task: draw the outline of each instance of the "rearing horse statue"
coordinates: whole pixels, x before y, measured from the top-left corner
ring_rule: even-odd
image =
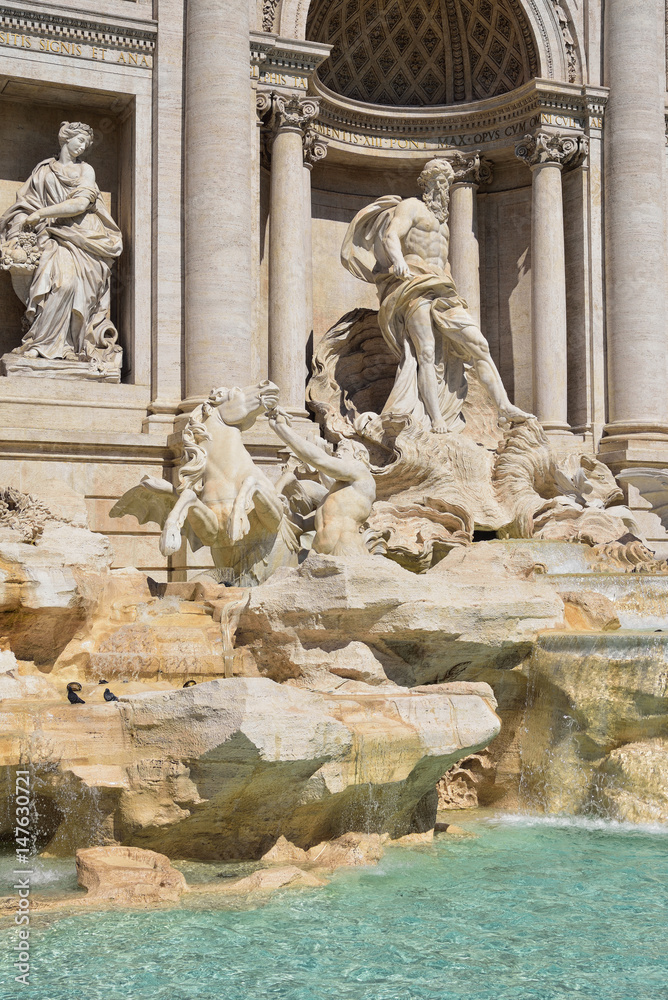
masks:
[[[154,521],[162,528],[160,550],[165,557],[175,554],[181,546],[182,533],[195,551],[204,545],[210,548],[218,579],[239,586],[252,586],[264,581],[280,566],[297,564],[299,541],[295,528],[287,516],[283,500],[267,476],[256,467],[242,440],[242,432],[252,427],[260,414],[275,408],[278,402],[278,386],[267,380],[253,386],[214,389],[205,402],[193,411],[182,433],[183,455],[176,486],[163,479],[144,477],[139,485],[126,492],[109,512],[113,518],[133,514],[141,524]]]

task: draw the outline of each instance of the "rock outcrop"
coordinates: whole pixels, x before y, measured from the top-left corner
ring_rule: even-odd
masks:
[[[553,589],[539,581],[498,572],[489,586],[490,567],[477,566],[468,573],[450,573],[450,556],[428,573],[418,576],[384,558],[345,562],[331,557],[311,554],[300,567],[279,570],[269,581],[251,591],[249,604],[241,615],[237,632],[237,647],[248,647],[261,673],[278,681],[301,677],[304,667],[320,666],[329,671],[335,666],[338,676],[355,676],[356,665],[369,674],[368,662],[372,656],[390,680],[406,686],[442,681],[461,665],[511,668],[529,657],[538,632],[553,628],[563,620],[563,603]],[[361,643],[368,649],[363,662],[360,656]]]
[[[6,487],[0,490],[0,633],[9,639],[12,650],[18,658],[50,665],[84,621],[96,602],[112,562],[111,546],[107,538],[88,530],[81,499],[62,483],[45,483],[41,498]]]
[[[492,692],[486,685],[438,685],[417,692],[350,683],[354,689],[321,694],[262,678],[232,678],[206,682],[191,688],[123,696],[119,702],[77,705],[7,701],[3,706],[5,730],[3,765],[33,759],[36,774],[34,783],[50,852],[64,854],[97,841],[160,849],[172,856],[225,859],[262,857],[282,835],[303,850],[352,830],[390,834],[395,837],[434,826],[437,781],[454,762],[488,744],[500,730]]]
[[[109,900],[121,905],[149,905],[161,902],[176,902],[187,888],[185,877],[171,865],[168,857],[153,851],[121,846],[79,849],[76,854],[77,877],[79,885],[87,889],[87,901]]]

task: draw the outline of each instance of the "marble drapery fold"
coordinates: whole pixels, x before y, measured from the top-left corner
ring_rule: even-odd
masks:
[[[418,390],[418,362],[414,345],[407,331],[407,323],[413,313],[427,301],[430,305],[430,316],[434,332],[441,335],[435,338],[435,364],[440,412],[450,432],[463,428],[461,411],[467,390],[466,372],[467,360],[461,349],[449,336],[449,331],[466,329],[474,323],[465,302],[458,294],[450,271],[431,264],[414,254],[407,254],[405,258],[411,272],[411,279],[399,278],[381,266],[372,248],[381,243],[401,197],[392,195],[381,197],[358,213],[349,226],[341,251],[341,262],[355,277],[376,284],[380,303],[378,319],[382,334],[392,354],[399,363],[394,385],[381,414],[408,416],[428,430],[431,424]]]
[[[17,200],[0,219],[0,238],[10,241],[21,233],[27,216],[41,208],[56,205],[73,198],[86,198],[90,204],[85,211],[75,217],[39,220],[34,229],[41,257],[33,274],[12,274],[14,290],[26,306],[25,321],[28,328],[22,343],[13,353],[23,354],[33,348],[45,359],[65,358],[71,353],[102,365],[120,365],[121,347],[117,344],[118,334],[109,316],[111,266],[123,249],[121,232],[105,207],[97,184],[70,177],[58,159],[50,158],[39,163],[17,194]]]

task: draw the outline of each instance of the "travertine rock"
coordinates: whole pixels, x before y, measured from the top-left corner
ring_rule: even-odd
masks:
[[[273,891],[280,888],[319,887],[327,884],[325,880],[320,878],[293,865],[284,867],[259,869],[251,875],[230,884],[224,884],[214,887],[207,885],[200,891],[213,891],[234,896]]]
[[[611,819],[636,823],[668,823],[668,739],[659,738],[624,745],[612,751],[599,766],[597,778],[594,783],[594,799]]]
[[[388,839],[376,833],[368,834],[350,832],[334,840],[315,845],[307,851],[302,850],[281,836],[276,843],[261,859],[267,864],[281,864],[290,863],[302,866],[314,866],[325,869],[333,869],[343,866],[356,866],[377,862],[383,855],[383,844]]]
[[[479,570],[476,579],[451,578],[444,565],[420,577],[379,556],[357,562],[312,554],[298,568],[281,570],[270,580],[252,591],[250,602],[241,617],[237,633],[237,647],[249,646],[262,673],[279,681],[300,675],[299,661],[306,653],[312,658],[315,651],[349,650],[351,641],[367,645],[390,679],[405,686],[443,680],[459,664],[512,666],[527,658],[538,631],[555,627],[563,618],[563,604],[553,590],[539,581],[529,581],[507,575],[489,584],[490,577]]]
[[[144,850],[133,847],[113,846],[81,849],[76,852],[76,861],[78,884],[88,890],[87,899],[101,900],[106,899],[124,905],[146,905],[158,902],[176,902],[187,888],[186,880],[178,870],[172,867],[168,857],[150,850]]]
[[[52,663],[97,602],[113,561],[109,539],[82,526],[82,512],[65,486],[63,492],[66,500],[62,517],[53,512],[52,507],[57,505],[58,489],[44,490],[50,502],[13,490],[5,490],[0,512],[0,522],[7,526],[0,528],[0,633],[7,637],[11,647],[19,659],[34,660],[41,663]],[[64,517],[68,510],[75,523],[71,523]]]
[[[565,603],[565,619],[568,625],[575,630],[607,631],[614,631],[620,628],[620,622],[616,612],[614,603],[608,598],[594,591],[583,590],[579,591],[560,592],[560,596]]]
[[[4,702],[3,711],[4,737],[0,764],[16,763],[29,746],[37,767],[35,786],[43,802],[44,824],[53,831],[48,850],[65,855],[96,837],[166,851],[169,855],[218,859],[263,856],[280,835],[304,850],[352,830],[399,835],[431,828],[436,813],[436,782],[455,761],[485,746],[500,731],[491,690],[484,684],[448,690],[448,684],[418,692],[357,684],[364,691],[318,694],[262,678],[233,678],[206,682],[190,688],[125,696],[119,703],[88,702],[74,707],[61,703]]]
[[[668,669],[668,636],[664,633],[633,632],[621,630],[607,633],[581,632],[553,632],[541,636],[529,667],[526,703],[520,717],[522,793],[525,805],[550,812],[584,813],[594,805],[614,818],[661,818],[664,807],[661,803],[666,790],[661,772],[666,760],[665,736],[668,701],[665,679]]]

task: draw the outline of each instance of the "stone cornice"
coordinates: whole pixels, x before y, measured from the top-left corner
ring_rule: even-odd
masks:
[[[0,30],[18,32],[36,36],[42,36],[80,43],[87,43],[108,48],[131,49],[153,55],[157,34],[157,24],[148,19],[142,23],[135,20],[104,17],[100,15],[88,16],[81,12],[71,13],[63,8],[47,10],[34,8],[29,10],[24,4],[0,3]]]
[[[390,108],[342,99],[324,89],[316,78],[312,78],[311,87],[322,98],[316,128],[334,143],[373,147],[377,149],[433,150],[463,147],[486,148],[491,152],[503,148],[514,149],[514,144],[527,133],[539,128],[581,134],[601,129],[608,89],[555,82],[550,80],[534,80],[508,94],[474,103],[425,108]]]
[[[342,99],[328,90],[315,78],[313,82],[314,91],[321,97],[321,118],[339,122],[343,125],[388,131],[393,130],[402,134],[451,125],[468,130],[486,128],[492,125],[522,117],[532,110],[548,109],[556,113],[575,115],[602,115],[607,101],[607,89],[557,83],[551,80],[533,80],[509,94],[473,103],[424,108],[404,108],[365,104],[348,99]]]
[[[250,31],[250,50],[251,76],[261,84],[276,86],[277,80],[269,78],[273,73],[274,77],[284,75],[289,79],[284,86],[298,86],[302,89],[306,89],[309,79],[315,70],[328,56],[332,46],[314,42],[283,38],[266,32]],[[305,82],[298,84],[292,83],[293,78]]]

